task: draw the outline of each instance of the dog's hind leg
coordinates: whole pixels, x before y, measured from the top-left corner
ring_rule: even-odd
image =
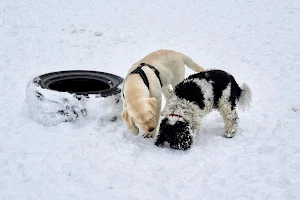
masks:
[[[185,68],[183,64],[181,67],[177,68],[177,69],[176,73],[175,73],[173,78],[171,84],[173,88],[173,90],[176,86],[177,85],[184,80],[185,76]]]
[[[225,123],[226,128],[226,132],[225,132],[224,136],[228,138],[232,138],[234,135],[236,131],[237,125],[238,116],[236,110],[231,108],[231,104],[228,102],[229,103],[225,103],[221,105],[220,105],[218,110],[223,118],[223,119]]]

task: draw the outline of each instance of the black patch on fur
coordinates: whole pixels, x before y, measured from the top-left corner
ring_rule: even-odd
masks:
[[[182,150],[186,150],[190,148],[193,142],[188,123],[182,122],[183,121],[178,121],[174,124],[173,125],[169,124],[169,122],[168,118],[164,118],[161,122],[159,132],[155,145],[160,146],[164,146],[164,143],[167,142],[169,143],[171,148]]]
[[[236,82],[233,76],[232,75],[231,88],[231,93],[229,99],[229,100],[231,104],[231,108],[232,110],[235,109],[236,105],[236,104],[238,101],[241,95],[242,90],[241,90],[239,86]]]
[[[176,86],[174,91],[176,96],[180,98],[194,103],[199,106],[199,108],[203,109],[205,105],[204,104],[203,100],[204,100],[203,94],[200,87],[194,82],[181,82]]]
[[[210,71],[201,72],[190,76],[186,79],[204,79],[212,82],[214,97],[214,107],[217,108],[218,106],[219,99],[221,98],[223,90],[231,83],[231,93],[229,99],[233,110],[235,108],[237,100],[238,100],[241,94],[241,90],[237,83],[236,82],[233,76],[226,72],[221,70],[208,70]]]

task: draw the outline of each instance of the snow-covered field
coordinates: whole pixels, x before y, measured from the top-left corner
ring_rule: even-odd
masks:
[[[160,199],[300,199],[300,31],[300,2],[296,0],[277,1],[267,0],[230,1],[218,0],[189,1],[171,0],[136,1],[80,0],[65,1],[59,0],[46,1],[22,0],[0,0],[0,9],[0,193],[0,200],[39,200]],[[66,123],[48,127],[33,121],[28,115],[25,102],[25,86],[30,79],[38,75],[56,70],[84,69],[110,72],[124,77],[131,64],[152,51],[163,48],[172,49],[185,53],[205,68],[217,68],[225,70],[234,75],[238,83],[246,82],[252,88],[253,96],[252,107],[244,113],[239,112],[240,119],[238,131],[234,139],[223,138],[224,126],[221,116],[217,112],[213,112],[204,119],[202,128],[192,148],[188,151],[184,152],[166,148],[159,148],[153,145],[154,139],[145,139],[140,135],[136,137],[129,134],[121,120],[113,123],[98,118],[82,125]],[[187,69],[187,75],[193,72]]]

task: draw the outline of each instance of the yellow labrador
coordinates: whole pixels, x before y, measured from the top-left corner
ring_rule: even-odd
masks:
[[[164,95],[166,100],[167,100],[171,90],[180,82],[185,78],[185,65],[196,72],[204,71],[204,69],[197,64],[189,57],[179,52],[168,50],[158,50],[146,56],[132,66],[129,70],[123,85],[123,111],[121,115],[129,131],[135,135],[137,135],[139,131],[137,124],[144,132],[143,137],[151,137],[155,136],[156,130],[159,120],[161,108],[161,92]]]

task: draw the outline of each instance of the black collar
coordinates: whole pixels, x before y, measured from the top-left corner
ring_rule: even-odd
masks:
[[[143,81],[149,90],[149,82],[147,77],[145,73],[142,69],[143,66],[147,66],[151,69],[153,70],[153,71],[156,75],[160,83],[161,87],[163,86],[160,78],[159,72],[156,68],[149,64],[143,63],[141,63],[136,69],[131,72],[128,76],[132,74],[139,74],[141,77]],[[123,92],[123,97],[125,98],[124,94]]]

